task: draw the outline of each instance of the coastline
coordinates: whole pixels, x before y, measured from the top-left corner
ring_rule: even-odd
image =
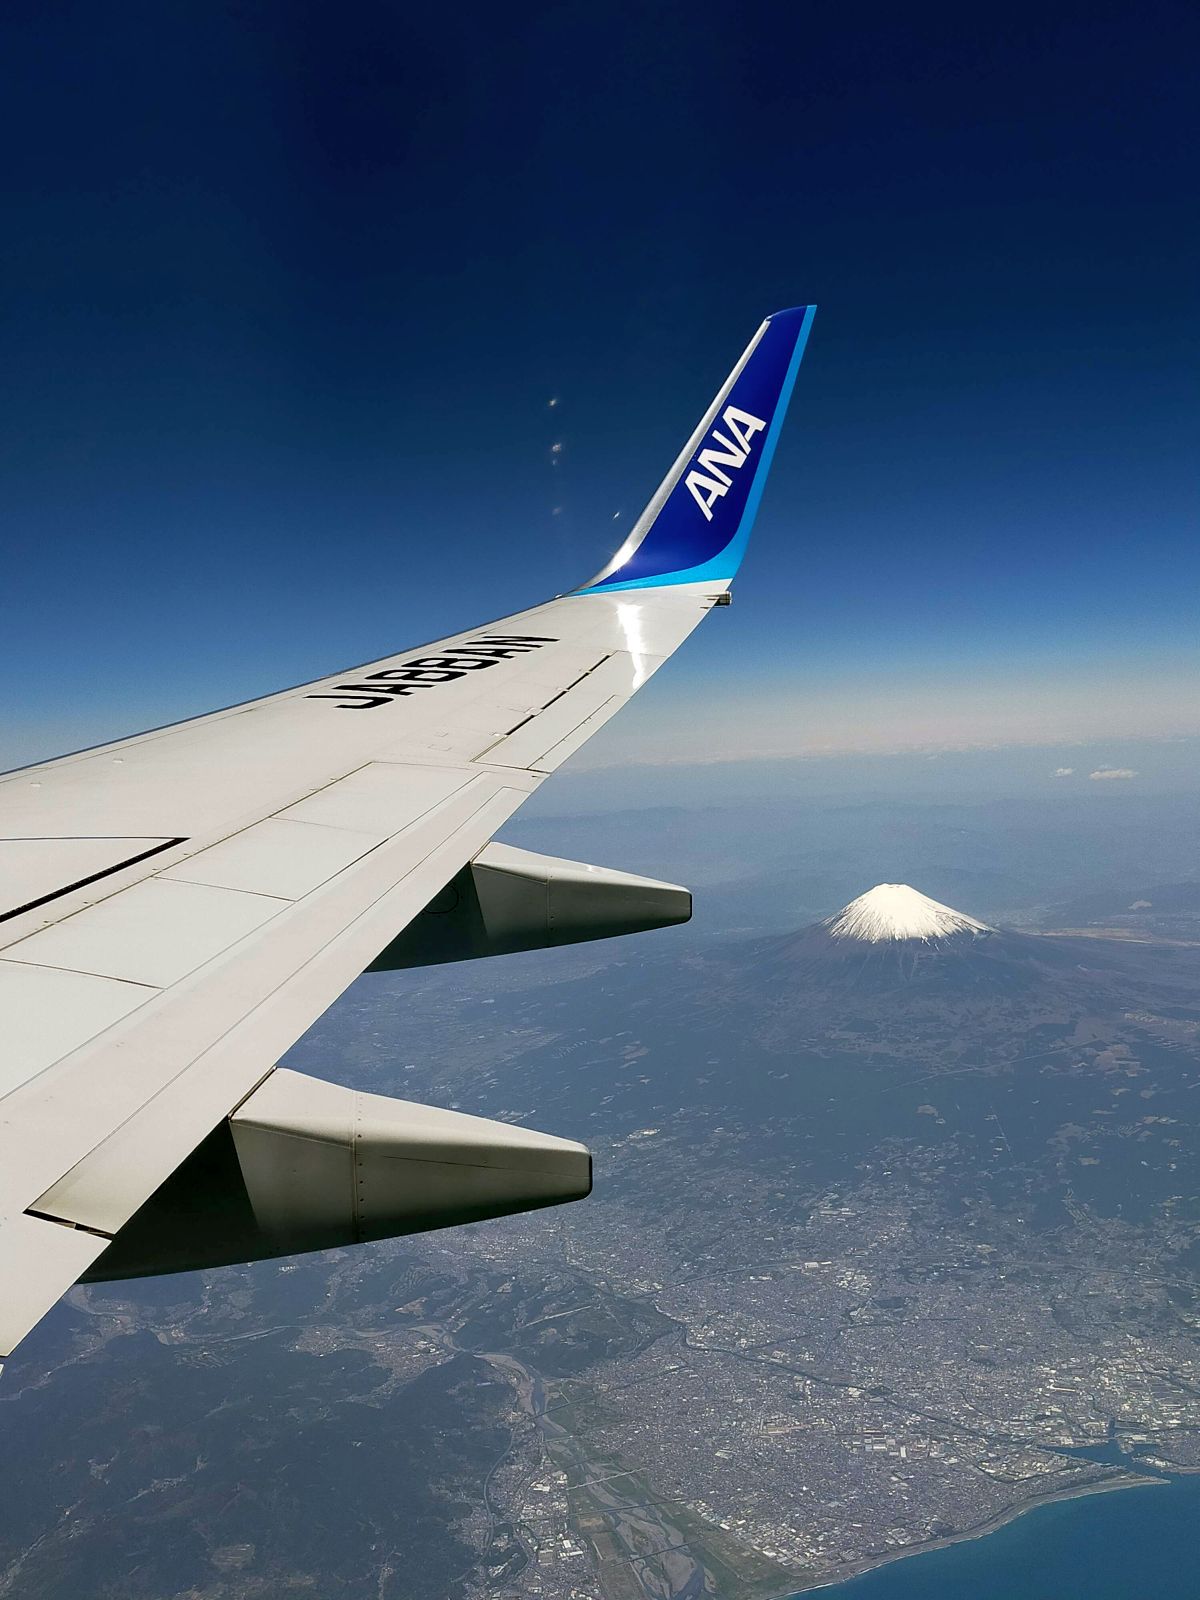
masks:
[[[1020,1503],[971,1528],[913,1546],[908,1546],[854,1563],[835,1576],[825,1577],[781,1593],[771,1600],[793,1600],[850,1582],[896,1562],[986,1537],[1039,1507],[1094,1495],[1142,1486],[1156,1486],[1168,1482],[1169,1478],[1126,1472],[1118,1470],[1116,1475],[1084,1485],[1063,1488]]]

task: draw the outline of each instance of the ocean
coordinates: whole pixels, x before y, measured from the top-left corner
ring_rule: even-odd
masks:
[[[1200,1474],[1173,1477],[1159,1483],[1046,1504],[1025,1514],[989,1535],[890,1563],[861,1577],[817,1591],[831,1600],[985,1600],[1177,1600],[1200,1600]]]

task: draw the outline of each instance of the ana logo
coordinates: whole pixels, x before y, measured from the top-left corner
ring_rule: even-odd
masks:
[[[733,406],[724,410],[722,421],[726,434],[714,429],[711,435],[712,443],[699,452],[696,465],[688,472],[686,486],[707,520],[712,521],[714,503],[727,492],[733,481],[726,468],[739,469],[749,456],[754,435],[765,428],[765,422]]]

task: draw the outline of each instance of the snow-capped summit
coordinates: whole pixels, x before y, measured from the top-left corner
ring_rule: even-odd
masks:
[[[837,940],[853,940],[874,944],[912,940],[931,942],[966,933],[974,935],[994,931],[985,924],[956,911],[903,884],[880,884],[852,901],[824,924],[830,935]]]

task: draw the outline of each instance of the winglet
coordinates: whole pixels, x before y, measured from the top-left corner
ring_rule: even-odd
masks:
[[[611,591],[698,582],[719,583],[732,579],[743,557],[816,308],[803,306],[775,313],[764,321],[697,429],[617,554],[580,592]]]

